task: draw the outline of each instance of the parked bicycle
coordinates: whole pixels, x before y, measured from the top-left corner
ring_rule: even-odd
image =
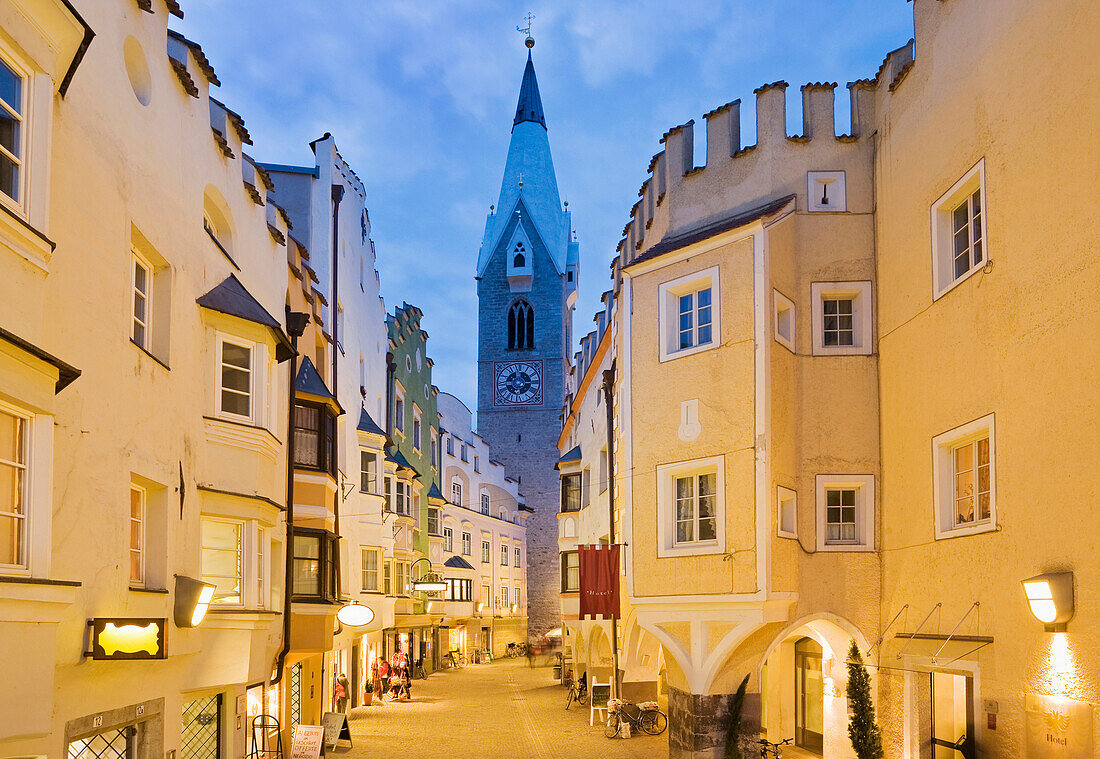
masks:
[[[524,643],[516,643],[512,642],[507,645],[507,656],[510,658],[517,658],[526,656],[527,652],[527,645]]]
[[[781,749],[782,746],[792,743],[793,739],[789,738],[777,743],[774,743],[762,738],[758,741],[761,745],[760,754],[761,759],[767,759],[770,757],[774,759],[778,759],[782,756]]]
[[[565,708],[567,710],[574,701],[582,706],[586,704],[588,697],[588,690],[586,677],[582,675],[579,681],[570,681]]]
[[[667,727],[667,716],[659,710],[659,705],[654,701],[643,702],[636,704],[619,699],[610,699],[608,703],[608,716],[605,725],[605,736],[610,739],[617,736],[622,728],[624,722],[630,724],[632,729],[637,728],[650,735],[660,735]]]

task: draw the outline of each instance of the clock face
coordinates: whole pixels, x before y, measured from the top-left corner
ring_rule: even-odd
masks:
[[[542,361],[525,361],[523,362],[498,362],[495,367],[495,375],[496,405],[540,405],[542,401]]]

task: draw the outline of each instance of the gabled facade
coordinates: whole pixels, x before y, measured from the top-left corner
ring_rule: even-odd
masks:
[[[530,554],[530,631],[542,635],[558,624],[556,525],[557,478],[552,466],[557,458],[555,446],[572,345],[571,326],[579,273],[579,247],[575,240],[568,208],[560,202],[543,109],[530,52],[523,75],[499,199],[487,218],[477,264],[479,311],[478,346],[478,430],[510,473],[517,478],[532,510],[527,537]]]

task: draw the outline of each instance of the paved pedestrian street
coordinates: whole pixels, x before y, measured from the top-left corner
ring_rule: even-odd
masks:
[[[350,757],[407,757],[411,759],[599,759],[665,759],[668,755],[668,730],[660,736],[636,734],[629,739],[606,739],[601,724],[589,726],[589,708],[573,705],[568,712],[564,709],[566,690],[552,679],[552,670],[547,667],[528,668],[525,660],[504,660],[485,665],[474,665],[434,673],[426,680],[414,680],[411,702],[391,702],[352,710],[350,724],[354,740],[351,750],[342,742],[337,754]]]

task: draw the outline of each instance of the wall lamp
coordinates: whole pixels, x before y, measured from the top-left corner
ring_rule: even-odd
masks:
[[[177,627],[184,628],[192,628],[200,625],[207,613],[215,591],[216,586],[187,576],[175,575],[174,620]]]
[[[341,607],[337,613],[337,619],[342,625],[346,625],[350,627],[360,627],[368,625],[374,620],[375,614],[371,608],[352,600],[351,602]]]
[[[1023,589],[1032,614],[1040,621],[1044,623],[1046,632],[1065,632],[1066,624],[1074,615],[1074,585],[1072,572],[1053,572],[1039,575],[1022,581]]]

